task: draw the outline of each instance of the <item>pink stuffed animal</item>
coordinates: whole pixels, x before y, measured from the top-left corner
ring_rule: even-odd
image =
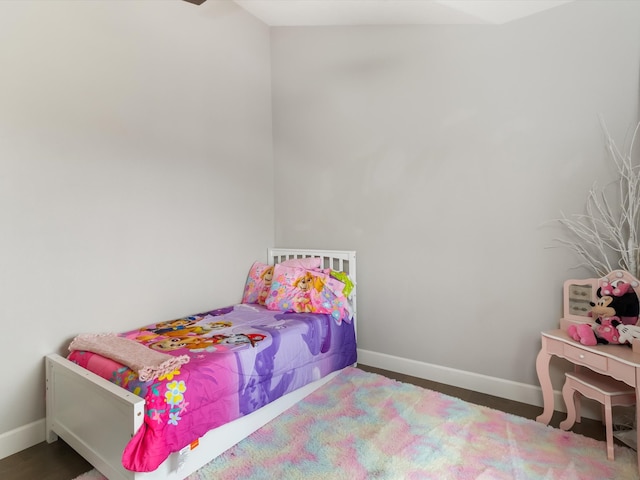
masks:
[[[615,344],[625,343],[620,340],[620,333],[616,326],[623,325],[618,316],[599,318],[595,320],[596,325],[594,325],[595,336],[597,337],[598,343],[608,344],[606,343]]]
[[[573,324],[568,327],[567,332],[570,337],[584,345],[593,346],[597,344],[597,340],[593,329],[591,325],[586,323],[584,324]]]
[[[616,344],[627,343],[620,339],[620,333],[617,326],[622,324],[617,316],[612,317],[596,318],[594,325],[586,324],[570,325],[567,330],[570,337],[584,345],[591,346],[598,344]]]

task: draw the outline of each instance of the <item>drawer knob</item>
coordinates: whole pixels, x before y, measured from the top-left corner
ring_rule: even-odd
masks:
[[[584,359],[585,357],[585,355],[584,354],[580,354],[579,357],[580,359]]]

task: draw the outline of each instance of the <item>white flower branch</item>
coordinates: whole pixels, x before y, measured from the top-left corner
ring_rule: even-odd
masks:
[[[619,150],[603,122],[607,149],[616,166],[618,175],[616,192],[606,186],[601,187],[594,183],[588,193],[586,203],[586,214],[576,214],[569,216],[562,214],[558,222],[569,231],[569,237],[553,239],[563,246],[571,250],[583,260],[580,266],[585,266],[602,276],[617,268],[625,270],[637,277],[639,276],[640,230],[640,166],[633,161],[633,149],[640,127],[640,122],[636,127],[627,153],[623,153]]]

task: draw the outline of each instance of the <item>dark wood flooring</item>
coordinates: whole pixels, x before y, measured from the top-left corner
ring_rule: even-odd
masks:
[[[65,443],[61,439],[51,444],[44,442],[0,460],[0,480],[70,480],[92,468],[84,459],[77,454]],[[407,383],[413,384],[459,398],[468,402],[489,407],[534,420],[542,412],[541,408],[501,398],[426,380],[362,365],[358,365],[362,370],[380,374]],[[604,428],[600,422],[587,419],[583,419],[581,423],[575,425],[572,431],[600,440],[605,438]],[[565,417],[565,413],[555,412],[550,424],[556,427]]]

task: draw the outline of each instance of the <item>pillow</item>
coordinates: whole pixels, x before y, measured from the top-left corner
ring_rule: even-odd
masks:
[[[249,272],[245,286],[242,301],[242,303],[256,303],[264,305],[265,301],[270,289],[273,272],[273,266],[255,261]]]
[[[349,299],[355,285],[346,272],[339,271],[341,272],[330,270],[329,274],[340,281],[344,284],[344,288],[342,292]]]
[[[320,269],[322,260],[320,257],[308,257],[306,258],[302,258],[290,259],[280,263],[280,265],[290,267],[308,269],[313,270]]]
[[[331,316],[340,324],[342,320],[350,321],[352,318],[352,309],[345,292],[348,290],[344,283],[330,275],[328,275],[325,284],[325,288],[320,292],[324,309],[330,309]],[[351,280],[347,278],[352,287]],[[330,272],[332,275],[333,271]]]
[[[277,264],[274,268],[271,286],[265,305],[268,309],[288,312],[309,313],[320,313],[329,314],[339,323],[348,316],[347,300],[342,293],[345,285],[338,280],[323,272]]]

